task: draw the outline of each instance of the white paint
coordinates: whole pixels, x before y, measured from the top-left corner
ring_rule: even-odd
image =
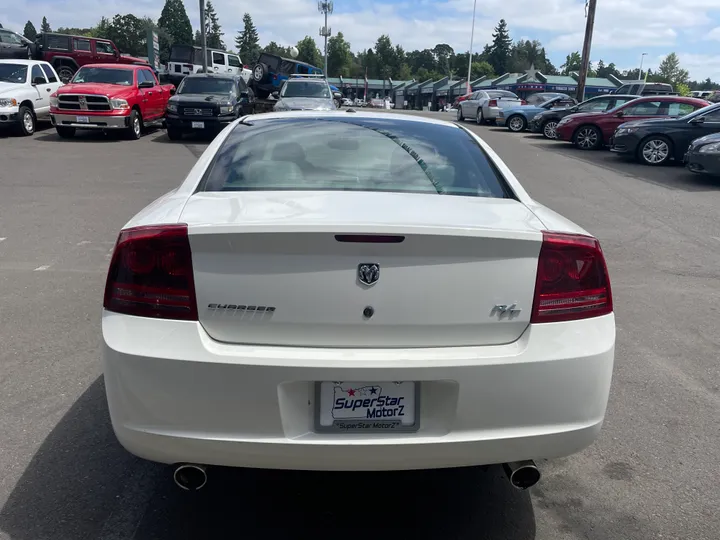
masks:
[[[0,237],[0,242],[1,242],[7,239],[7,237]]]
[[[50,265],[43,265],[34,269],[34,271],[44,271],[50,268],[52,266]]]

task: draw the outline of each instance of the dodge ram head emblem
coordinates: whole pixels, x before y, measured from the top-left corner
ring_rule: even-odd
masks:
[[[80,109],[83,110],[88,110],[87,100],[85,96],[81,96],[78,98]]]
[[[358,278],[360,282],[365,285],[370,286],[376,283],[379,279],[380,268],[379,264],[375,263],[362,263],[358,265]]]

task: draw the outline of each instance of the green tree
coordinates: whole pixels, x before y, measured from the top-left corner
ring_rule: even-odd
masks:
[[[688,84],[684,83],[685,82],[680,82],[675,85],[675,91],[679,93],[682,96],[690,96],[691,90]]]
[[[501,18],[493,33],[493,41],[489,49],[489,56],[487,60],[493,68],[494,72],[501,75],[507,72],[510,65],[512,50],[512,41],[510,37],[506,21]]]
[[[387,79],[393,75],[393,69],[396,64],[396,58],[395,49],[388,35],[381,35],[377,40],[374,49],[376,64],[376,75],[378,78]]]
[[[663,59],[658,68],[657,74],[660,79],[660,82],[665,82],[670,83],[676,86],[684,84],[688,81],[689,75],[687,70],[681,68],[679,59],[676,53],[672,52]]]
[[[601,59],[600,59],[597,64],[596,71],[596,75],[597,77],[606,78],[608,75],[608,69],[605,65],[603,60]]]
[[[196,30],[194,36],[194,45],[198,46],[202,46],[202,37],[201,30]]]
[[[193,44],[193,30],[182,0],[166,0],[157,25],[162,31],[159,36],[159,41],[161,61],[166,62],[169,56],[170,49],[173,43],[180,44],[189,45]]]
[[[452,60],[455,55],[453,48],[447,44],[437,44],[433,49],[439,71],[445,76],[452,76]]]
[[[31,41],[34,41],[37,35],[37,33],[36,29],[33,24],[29,19],[25,25],[23,32],[24,37],[25,37]]]
[[[41,32],[52,32],[52,31],[51,27],[46,18],[47,17],[43,17],[41,25]]]
[[[577,51],[575,51],[566,56],[566,59],[564,64],[560,66],[563,71],[563,75],[570,75],[570,73],[575,71],[579,71],[581,67],[582,59],[580,53]]]
[[[264,52],[270,54],[277,55],[283,57],[290,57],[290,48],[282,46],[273,41],[272,41],[261,50]]]
[[[406,55],[407,61],[412,73],[417,74],[420,69],[424,69],[428,72],[436,70],[436,60],[434,52],[428,48],[421,51],[418,50],[412,51]],[[467,63],[465,68],[467,70]]]
[[[484,76],[491,78],[495,76],[492,65],[485,61],[480,62],[473,62],[471,70],[471,79],[474,80]]]
[[[346,41],[342,32],[338,32],[338,34],[328,39],[328,76],[336,77],[341,76],[346,77],[350,76],[352,65],[352,55],[350,43]]]
[[[82,36],[93,37],[103,37],[97,33],[97,27],[89,28],[67,27],[58,27],[56,31],[59,33],[66,34]]]
[[[298,50],[298,60],[309,64],[318,67],[323,64],[323,57],[314,40],[311,36],[307,36],[299,41],[296,46]]]
[[[222,40],[222,31],[217,14],[211,0],[208,0],[205,7],[205,20],[206,44],[208,48],[225,49],[225,45]]]
[[[236,47],[243,62],[249,64],[257,61],[261,51],[259,43],[259,38],[257,30],[249,13],[243,14],[243,30],[238,33],[235,39]]]
[[[121,15],[117,14],[109,21],[102,21],[95,30],[96,37],[104,38],[113,41],[121,52],[135,56],[147,56],[147,34],[149,29],[155,27],[153,22],[150,18],[141,19],[131,14]]]

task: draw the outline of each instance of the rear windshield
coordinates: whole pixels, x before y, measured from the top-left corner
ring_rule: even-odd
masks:
[[[110,84],[126,86],[133,86],[134,73],[132,69],[101,68],[97,67],[82,67],[75,74],[71,82],[74,83],[95,83]]]
[[[378,118],[349,118],[344,116],[271,119],[250,119],[237,125],[222,145],[198,191],[336,191],[391,192],[434,194],[498,198],[513,198],[512,191],[480,146],[463,130],[455,126]]]
[[[488,95],[492,98],[513,98],[517,99],[518,97],[517,95],[511,92],[507,91],[487,91]]]
[[[330,90],[327,84],[323,82],[307,81],[291,81],[286,82],[281,92],[281,97],[289,98],[294,97],[330,98]]]

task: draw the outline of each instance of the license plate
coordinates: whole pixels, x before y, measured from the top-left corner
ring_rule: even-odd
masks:
[[[85,116],[77,116],[76,118],[76,122],[79,123],[89,123],[89,117]]]
[[[416,431],[419,427],[419,383],[413,382],[322,382],[316,384],[316,430],[321,431],[346,432],[381,432]]]
[[[195,129],[204,129],[204,122],[191,122],[191,127]]]

